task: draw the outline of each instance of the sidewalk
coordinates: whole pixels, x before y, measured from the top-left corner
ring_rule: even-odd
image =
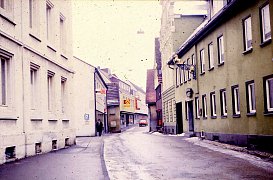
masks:
[[[103,155],[103,147],[104,145],[103,140],[103,136],[99,137],[78,137],[76,140],[76,145],[66,148],[58,150],[43,154],[30,157],[13,162],[1,165],[0,168],[0,180],[46,180],[50,179],[63,180],[108,180],[108,174],[106,169],[104,160]]]

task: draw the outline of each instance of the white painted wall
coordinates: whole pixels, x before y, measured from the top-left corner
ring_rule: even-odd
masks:
[[[95,100],[94,81],[94,77],[95,67],[94,67],[79,59],[75,57],[74,58],[73,65],[75,73],[74,76],[74,94],[75,94],[73,106],[74,106],[74,113],[76,132],[76,136],[95,136]],[[85,114],[89,114],[89,118],[87,121],[85,118]]]

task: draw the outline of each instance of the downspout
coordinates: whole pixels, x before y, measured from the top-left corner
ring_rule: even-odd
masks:
[[[24,82],[25,84],[24,77],[24,46],[20,47],[22,48],[21,61],[22,59],[22,93],[23,91],[22,96],[22,103],[23,101],[22,109],[23,111],[22,112],[23,130],[25,146],[25,157],[27,157],[27,142],[26,131],[26,127],[25,120],[26,122],[25,111],[25,91]],[[23,25],[21,24],[21,39],[23,42]],[[23,22],[23,18],[21,15],[21,23],[22,23]],[[22,5],[21,7],[21,13],[23,12]],[[21,5],[23,2],[23,0],[21,0]]]
[[[94,103],[95,117],[94,125],[95,129],[95,137],[97,135],[96,126],[97,115],[96,110],[97,112],[96,105],[96,76],[97,68],[95,68],[94,75]]]

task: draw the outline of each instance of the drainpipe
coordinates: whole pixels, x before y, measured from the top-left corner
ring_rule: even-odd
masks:
[[[27,157],[27,145],[26,128],[26,124],[25,109],[24,110],[25,106],[25,89],[24,82],[25,84],[24,77],[24,45],[20,48],[22,49],[21,52],[22,68],[22,93],[23,91],[22,96],[22,111],[23,109],[22,114],[22,118],[21,116],[23,123],[23,130],[25,146],[25,157]],[[23,27],[22,23],[23,21],[23,17],[21,15],[21,39],[23,42]],[[23,9],[21,5],[21,14],[23,11]],[[23,0],[21,0],[21,4],[23,4]]]

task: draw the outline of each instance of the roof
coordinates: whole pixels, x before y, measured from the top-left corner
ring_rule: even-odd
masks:
[[[128,80],[129,81],[131,85],[135,87],[135,90],[136,88],[138,92],[139,91],[143,93],[144,95],[146,93],[143,89],[135,84]]]
[[[174,64],[173,60],[176,53],[179,57],[181,57],[191,49],[194,45],[200,41],[205,37],[212,31],[230,17],[234,14],[235,14],[237,10],[241,7],[247,7],[246,3],[243,3],[238,0],[233,0],[228,4],[209,20],[205,20],[191,35],[180,47],[176,52],[170,59],[168,63],[168,65],[172,65]],[[248,5],[252,3],[247,3]]]
[[[148,69],[147,72],[146,90],[146,104],[148,104],[155,103],[156,101],[156,93],[154,85],[154,81],[155,69]]]

